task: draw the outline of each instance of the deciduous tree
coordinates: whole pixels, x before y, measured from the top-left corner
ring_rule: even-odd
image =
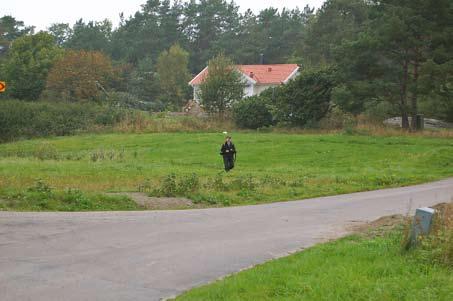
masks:
[[[160,91],[160,101],[177,110],[182,107],[187,99],[188,91],[189,87],[188,82],[190,79],[190,74],[188,70],[189,54],[177,44],[174,45],[167,51],[162,52],[157,61],[157,73],[159,81]]]
[[[61,49],[57,47],[52,36],[44,32],[33,35],[27,35],[14,40],[3,67],[5,78],[8,83],[8,95],[13,98],[32,100],[38,99],[45,87],[46,79],[50,68],[61,53]]]
[[[52,68],[47,79],[47,89],[50,95],[57,99],[71,101],[96,100],[102,92],[102,88],[107,89],[111,80],[114,75],[111,59],[101,52],[97,51],[73,50],[67,50],[64,55],[58,60]]]
[[[234,102],[240,100],[244,94],[244,84],[243,79],[239,71],[235,67],[233,61],[223,54],[220,54],[209,61],[208,68],[208,74],[200,86],[200,95],[202,103],[209,113],[217,113],[223,116],[226,111],[230,109]]]

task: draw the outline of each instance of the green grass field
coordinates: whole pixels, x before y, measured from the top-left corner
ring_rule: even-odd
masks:
[[[453,272],[445,266],[435,265],[421,260],[416,252],[403,254],[401,250],[401,231],[393,231],[381,237],[368,238],[361,236],[352,236],[329,243],[316,246],[291,256],[269,262],[231,276],[209,285],[194,289],[175,299],[179,301],[201,300],[206,301],[244,301],[267,300],[290,301],[313,300],[410,300],[431,301],[453,300]]]
[[[298,199],[414,184],[453,176],[453,140],[446,138],[355,136],[337,134],[327,135],[310,135],[263,133],[236,133],[233,138],[238,150],[237,168],[228,174],[222,173],[223,165],[219,150],[224,135],[212,133],[167,133],[163,134],[116,134],[88,135],[31,140],[0,145],[0,200],[2,194],[22,191],[35,186],[38,179],[57,190],[78,189],[87,193],[137,191],[141,190],[154,195],[181,195],[209,205],[228,205],[249,204]]]

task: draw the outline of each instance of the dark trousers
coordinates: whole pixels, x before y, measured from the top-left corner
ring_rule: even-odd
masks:
[[[233,155],[227,155],[223,156],[223,157],[225,169],[228,173],[228,171],[234,168],[234,159]]]

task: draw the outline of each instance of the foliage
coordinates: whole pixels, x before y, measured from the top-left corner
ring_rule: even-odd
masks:
[[[147,0],[137,12],[129,17],[122,16],[117,29],[108,20],[97,22],[79,20],[72,27],[68,24],[53,24],[48,30],[58,46],[68,49],[101,51],[112,58],[122,74],[110,84],[118,92],[124,92],[134,95],[143,101],[155,103],[159,100],[172,109],[178,109],[186,96],[186,65],[192,74],[198,74],[216,54],[223,53],[239,64],[258,64],[262,53],[264,63],[299,63],[303,69],[333,67],[338,71],[334,76],[337,84],[332,93],[332,103],[346,113],[376,115],[372,119],[379,120],[388,115],[403,117],[404,127],[409,128],[408,116],[421,113],[428,117],[453,121],[452,65],[453,57],[452,25],[453,13],[449,0],[400,0],[327,0],[315,14],[314,9],[307,6],[302,9],[281,9],[264,7],[257,13],[239,7],[234,1],[220,0],[182,1],[158,0]],[[18,38],[31,33],[33,29],[9,16],[0,19],[0,55],[0,73],[6,75],[5,47]],[[179,56],[182,62],[168,65],[173,68],[158,67],[159,55],[163,61],[168,49],[177,44],[188,53]],[[43,87],[27,66],[18,77],[23,77],[20,88],[36,84]],[[14,80],[9,85],[9,92],[14,92]],[[25,93],[36,98],[39,92]],[[17,93],[16,97],[31,98]],[[282,125],[289,123],[283,120]]]
[[[169,0],[149,0],[141,6],[141,9],[128,19],[122,18],[119,28],[112,33],[111,52],[113,58],[124,60],[135,65],[141,60],[147,57],[156,62],[159,54],[179,41],[184,41],[181,32],[184,28],[181,26],[182,12],[182,6],[181,2],[175,1],[172,6]]]
[[[10,43],[16,39],[25,35],[29,34],[33,32],[33,27],[25,26],[23,21],[17,21],[14,17],[10,16],[4,16],[0,18],[0,58],[2,58],[7,52],[10,46]]]
[[[334,107],[319,121],[319,127],[323,129],[348,129],[352,128],[356,125],[356,121],[354,117],[351,113],[347,113],[343,111],[338,107]]]
[[[52,35],[54,37],[56,44],[60,46],[61,47],[65,46],[68,41],[72,36],[73,34],[73,30],[68,23],[54,23],[47,29],[48,33]]]
[[[193,173],[192,174],[179,177],[174,173],[171,173],[163,178],[161,182],[160,187],[156,189],[152,192],[152,195],[159,196],[170,197],[181,196],[185,196],[191,193],[198,191],[200,186],[200,182],[197,174]]]
[[[359,35],[354,39],[344,41],[338,52],[337,59],[345,85],[345,98],[353,99],[354,110],[362,112],[366,98],[373,101],[385,101],[397,105],[403,120],[403,128],[410,128],[415,129],[415,117],[409,126],[408,115],[414,116],[419,113],[419,100],[422,95],[432,94],[434,87],[427,89],[426,86],[433,86],[432,74],[429,70],[441,70],[446,66],[450,64],[451,56],[442,55],[442,59],[432,59],[437,57],[436,53],[450,47],[449,28],[447,24],[452,12],[447,1],[401,1],[388,0],[384,1],[373,1],[369,9],[370,20]],[[445,72],[438,72],[439,76],[439,87],[446,87],[450,77]],[[438,93],[445,99],[451,97],[451,93]]]
[[[295,79],[287,84],[276,89],[275,103],[273,111],[275,118],[280,122],[284,122],[294,126],[310,127],[316,125],[318,121],[326,115],[330,107],[332,90],[335,85],[334,71],[331,69],[322,69],[313,71],[307,70],[303,72]]]
[[[8,83],[7,96],[20,99],[35,100],[39,98],[45,87],[46,80],[48,73],[54,62],[62,52],[56,45],[52,36],[47,33],[41,32],[34,35],[27,35],[14,40],[3,67],[5,79]]]
[[[273,124],[273,118],[268,106],[265,102],[263,98],[255,96],[243,99],[236,103],[233,107],[233,115],[235,123],[241,128],[256,129],[269,126]]]
[[[64,55],[56,61],[49,73],[47,80],[47,91],[51,97],[61,100],[72,101],[96,100],[102,95],[103,89],[107,89],[114,75],[112,64],[111,60],[107,56],[100,52],[95,51],[75,50],[66,50]]]
[[[280,12],[274,8],[265,9],[256,15],[250,10],[241,13],[236,3],[223,0],[188,1],[184,3],[177,1],[172,3],[168,0],[155,1],[149,0],[131,17],[127,19],[123,18],[117,30],[112,33],[111,50],[112,58],[124,60],[135,65],[142,59],[149,57],[155,62],[161,53],[177,43],[190,53],[189,66],[191,73],[197,73],[203,69],[207,61],[215,56],[221,50],[241,63],[257,63],[262,52],[267,63],[283,63],[289,59],[303,36],[306,22],[314,11],[307,6],[303,10],[295,9],[291,10],[285,9]]]
[[[146,111],[160,111],[164,109],[164,105],[158,101],[153,102],[145,101],[132,94],[125,92],[110,92],[108,96],[107,100],[112,104],[117,107],[128,109],[132,109]]]
[[[160,87],[159,86],[159,82],[157,74],[154,70],[154,66],[149,56],[145,58],[140,60],[137,65],[127,77],[124,82],[127,82],[127,90],[129,94],[132,94],[146,102],[160,103],[159,99],[158,101]]]
[[[209,113],[218,113],[222,115],[231,108],[234,103],[242,98],[244,94],[244,85],[242,77],[239,72],[235,69],[234,64],[231,59],[230,59],[223,54],[220,54],[213,59],[209,61],[208,68],[208,74],[200,86],[200,97],[203,105]]]
[[[70,31],[65,25],[54,33],[58,33],[58,38],[66,36],[67,38],[63,45],[68,48],[77,50],[98,51],[108,53],[109,51],[112,32],[112,25],[110,21],[106,19],[106,20],[99,22],[95,22],[91,21],[86,23],[81,19],[76,22]]]
[[[295,50],[295,56],[300,58],[301,62],[304,66],[317,67],[335,64],[337,63],[336,55],[336,48],[344,41],[355,39],[368,21],[369,7],[365,1],[361,0],[326,0],[313,17],[308,19],[308,23],[306,27],[302,41]]]
[[[420,100],[419,107],[420,112],[422,112],[427,116],[453,123],[453,100],[450,96],[446,97],[440,97],[434,94]]]
[[[90,129],[95,126],[110,126],[118,122],[122,119],[124,114],[119,110],[105,106],[85,104],[69,104],[60,102],[56,103],[41,102],[31,103],[27,103],[22,101],[8,100],[2,100],[0,103],[0,141],[9,141],[24,138],[28,138],[55,135],[69,135],[81,131]]]
[[[175,44],[167,51],[161,53],[158,59],[156,67],[159,81],[160,91],[160,100],[167,105],[167,107],[172,108],[177,111],[181,109],[187,101],[188,89],[189,88],[188,83],[190,79],[190,75],[188,70],[189,54],[177,44]]]
[[[262,53],[263,57],[263,63],[268,64],[292,62],[295,63],[302,63],[302,61],[294,57],[298,48],[306,33],[306,26],[309,19],[313,17],[314,9],[307,5],[301,11],[299,8],[293,9],[285,8],[281,10],[271,7],[262,9],[256,16],[250,9],[241,15],[237,32],[232,34],[220,43],[226,51],[240,63],[249,64],[255,64],[260,63],[259,58]]]

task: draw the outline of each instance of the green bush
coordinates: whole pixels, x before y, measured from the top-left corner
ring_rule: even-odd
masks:
[[[241,128],[256,129],[272,125],[273,119],[272,115],[267,106],[264,99],[258,96],[254,96],[242,100],[235,104],[233,108],[233,115],[235,123]]]
[[[319,124],[320,128],[325,129],[343,129],[347,130],[351,129],[357,125],[357,123],[353,115],[349,113],[342,111],[339,107],[335,106],[328,113],[325,117],[320,120]]]
[[[396,105],[391,103],[387,101],[370,101],[365,104],[365,109],[364,114],[367,118],[368,120],[376,122],[381,122],[388,118],[390,118],[395,116],[395,112],[398,112],[398,109]]]
[[[119,109],[92,103],[85,103],[81,104],[56,102],[55,103],[43,102],[27,102],[16,100],[2,100],[0,103],[0,142],[15,140],[23,138],[41,137],[55,135],[60,136],[69,135],[98,126],[108,126],[113,125],[120,121],[124,118],[125,114],[124,110]]]
[[[292,126],[311,127],[316,126],[320,120],[327,114],[330,108],[332,91],[335,86],[334,71],[330,69],[322,69],[313,71],[305,71],[295,79],[287,84],[279,87],[275,89],[275,100],[273,114],[279,123]]]
[[[133,109],[145,111],[150,111],[155,112],[164,110],[165,105],[159,101],[150,102],[148,101],[144,101],[138,97],[132,94],[125,92],[110,92],[108,98],[109,101],[116,106],[123,108],[129,109]]]
[[[200,184],[199,178],[197,174],[193,173],[189,175],[184,175],[178,178],[175,173],[171,173],[163,178],[160,184],[159,188],[152,191],[151,195],[156,196],[170,197],[181,196],[187,196],[188,193],[193,193],[199,190]]]

